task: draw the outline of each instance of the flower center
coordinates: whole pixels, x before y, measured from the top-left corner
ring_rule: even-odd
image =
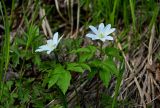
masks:
[[[100,38],[104,38],[104,35],[105,34],[101,33],[98,35]]]
[[[52,44],[54,45],[50,45],[48,46],[52,49],[55,49],[56,48],[56,44]]]

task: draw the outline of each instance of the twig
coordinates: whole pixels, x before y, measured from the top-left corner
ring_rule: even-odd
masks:
[[[49,24],[45,14],[45,10],[42,8],[40,8],[40,12],[39,13],[41,18],[45,17],[44,18],[42,22],[42,28],[44,32],[45,35],[48,36],[47,33],[48,31],[49,37],[52,37],[53,35]]]
[[[63,16],[59,9],[58,1],[56,0],[55,1],[55,3],[57,11],[62,19],[66,22],[67,22],[67,19],[64,17]]]

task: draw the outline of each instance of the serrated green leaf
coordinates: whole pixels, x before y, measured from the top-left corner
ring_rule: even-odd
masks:
[[[86,62],[84,61],[88,60],[92,58],[94,54],[92,53],[85,53],[81,54],[81,55],[79,59],[79,62]]]
[[[81,73],[85,71],[83,69],[79,64],[75,63],[70,63],[68,64],[67,65],[67,70],[71,71],[80,72],[81,72]]]
[[[106,69],[111,71],[108,71],[115,75],[118,76],[119,72],[116,66],[116,65],[112,59],[108,59],[103,62],[104,66],[103,64],[103,69],[108,68]]]
[[[110,70],[106,71],[108,70],[103,70],[99,72],[99,74],[100,78],[105,86],[108,87],[110,79],[111,79],[111,75],[109,71]]]
[[[101,68],[103,65],[102,66],[103,62],[99,60],[94,60],[90,62],[90,66],[93,67]]]
[[[56,75],[55,73],[52,77],[51,75],[51,79],[50,77],[48,83],[48,88],[52,87],[55,83],[56,85],[57,80],[58,81],[60,74],[58,72]]]
[[[122,56],[120,56],[120,51],[116,48],[110,47],[106,47],[105,49],[105,53],[109,56],[113,57],[117,57],[116,58],[121,60],[122,58]]]
[[[80,62],[85,62],[87,60],[91,59],[94,55],[96,51],[96,47],[94,46],[91,46],[91,45],[84,48],[80,48],[76,50],[72,50],[71,53],[75,53],[80,54],[79,58],[80,56],[79,61]]]
[[[65,68],[61,65],[60,64],[56,65],[54,70],[53,71],[51,70],[49,74],[49,78],[50,77],[48,82],[48,86],[49,88],[53,86],[55,84],[57,84],[60,89],[61,89],[64,94],[65,94],[70,84],[71,76],[70,72],[64,69]]]
[[[91,70],[90,66],[84,63],[80,63],[80,64],[82,68],[87,70],[91,72]]]
[[[64,69],[63,74],[60,75],[58,80],[56,84],[58,85],[61,90],[62,90],[63,94],[65,94],[70,84],[71,76],[70,72],[65,70]]]
[[[57,67],[53,70],[50,70],[49,73],[49,79],[48,84],[48,88],[52,87],[55,83],[56,85],[56,83],[59,79],[60,75],[61,77],[64,70],[64,68],[60,65],[59,64],[55,66]]]

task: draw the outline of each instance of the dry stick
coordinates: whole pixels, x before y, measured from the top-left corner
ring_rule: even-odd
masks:
[[[131,80],[128,82],[130,82],[127,86],[122,92],[121,95],[124,94],[124,93],[134,82],[135,81],[131,79],[133,78],[134,80],[134,78],[135,77],[131,77],[131,78],[127,78],[124,82],[128,81],[126,80]],[[141,74],[138,75],[137,78],[140,78],[141,76],[142,73],[142,76],[145,72],[145,70],[143,70]],[[136,70],[138,70],[138,72],[140,72],[140,68]],[[146,61],[146,60],[147,59],[143,60]],[[144,66],[139,66],[142,67]],[[142,62],[142,64],[143,64],[143,63]],[[146,79],[146,81],[147,81],[147,80]]]
[[[143,62],[141,64],[138,69],[133,68],[135,69],[133,70],[134,72],[134,76],[132,75],[128,77],[130,78],[125,79],[124,83],[125,82],[129,81],[128,82],[128,84],[131,80],[132,82],[132,78],[133,80],[135,75],[136,77],[137,73],[138,75],[141,69],[142,69],[145,64],[147,59],[145,58]],[[135,71],[136,71],[136,72],[135,73]]]
[[[58,1],[56,0],[55,1],[55,3],[57,11],[61,18],[66,22],[67,22],[67,19],[64,17],[63,16],[59,9]]]
[[[128,80],[129,80],[130,84],[129,82],[129,86],[128,84],[127,87],[122,91],[121,95],[123,95],[128,88],[134,83],[134,80],[132,80],[132,78],[135,79],[133,78],[135,77],[131,77],[131,78],[127,78],[124,82]],[[137,78],[139,78],[147,71],[143,69],[142,73],[137,76]],[[139,66],[142,68],[144,65],[145,60],[146,62],[146,58],[142,64],[142,66]],[[147,97],[149,96],[147,94],[143,94]],[[140,68],[137,69],[139,73],[140,69]],[[143,89],[142,91],[144,91]],[[137,73],[136,72],[136,74],[137,74]],[[141,76],[141,74],[142,74],[142,75]],[[147,80],[146,79],[146,81],[147,81]],[[130,81],[131,81],[131,82],[130,83]],[[150,98],[150,100],[151,100],[151,99]]]
[[[45,23],[44,18],[42,21],[42,28],[45,35],[46,37],[47,35],[47,31],[45,27]],[[44,14],[43,9],[41,7],[39,13],[41,19],[42,17],[43,19]]]
[[[54,104],[55,99],[54,99],[51,101],[46,105],[45,104],[45,108],[47,108],[52,105],[53,102]]]
[[[155,84],[157,88],[160,92],[160,87],[158,83],[157,85],[157,81],[156,83],[155,79],[153,79],[154,86]],[[153,77],[153,76],[152,75],[152,77]]]
[[[149,42],[148,53],[148,63],[151,67],[153,62],[152,59],[152,54],[153,42],[155,34],[155,27],[154,23],[151,30],[151,34]],[[152,99],[154,99],[155,95],[154,91],[155,93],[153,83],[154,83],[152,79],[153,79],[151,72],[148,77],[150,77],[150,79],[151,83],[150,81],[151,85],[150,84],[151,88]],[[153,101],[152,106],[153,107],[155,107],[155,103]]]
[[[76,91],[75,91],[68,97],[67,101],[68,99],[68,102],[72,100],[72,98],[76,95]],[[77,92],[82,88],[83,88],[88,81],[87,79],[86,81],[81,84],[80,87],[77,88]]]
[[[151,81],[150,76],[149,74],[148,76],[149,72],[147,72],[147,80],[148,78],[147,82],[148,81],[147,83],[148,87],[147,85],[148,89],[148,92],[151,96]]]
[[[156,98],[155,97],[155,90],[153,81],[153,77],[151,77],[151,82],[152,94],[152,99]],[[152,107],[155,108],[155,102],[153,100]],[[150,72],[151,76],[153,75],[151,74]]]
[[[80,4],[79,0],[77,0],[78,7],[77,8],[77,23],[76,30],[76,34],[75,39],[77,37],[79,29],[79,25],[80,17]]]
[[[122,92],[121,95],[125,93],[125,92],[134,82],[135,81],[131,81],[129,84],[129,86],[128,84],[126,88],[125,86],[125,88]]]
[[[74,24],[73,19],[74,19],[73,14],[73,3],[74,5],[73,0],[71,0],[70,6],[71,4],[70,8],[71,7],[70,9],[71,13],[70,19],[71,17],[71,23],[70,21],[71,25],[71,36],[73,33],[73,28]]]
[[[42,8],[40,8],[40,12],[39,13],[41,18],[45,17],[44,18],[42,21],[42,28],[44,32],[45,35],[48,36],[47,33],[48,31],[49,37],[52,37],[53,36],[50,26],[46,17],[45,10]]]
[[[143,83],[143,91],[146,98],[147,103],[148,102],[151,101],[151,98],[149,93],[147,93],[147,86],[148,88],[147,80],[147,76],[149,75],[145,74],[144,73],[145,79],[145,81]]]
[[[154,84],[155,84],[159,91],[160,91],[160,87],[154,79],[152,75],[151,77]],[[157,96],[150,101],[145,104],[148,104],[152,102],[158,98],[160,97],[160,95]]]
[[[118,41],[119,40],[115,40],[118,42],[118,47],[122,52],[122,54],[129,69],[133,75],[134,76],[134,80],[136,84],[141,98],[142,102],[144,108],[146,108],[146,106],[143,96],[144,95],[139,84],[137,79],[134,75],[134,71],[133,70],[129,64],[123,51],[121,45]]]
[[[142,102],[144,108],[146,108],[146,105],[143,97],[144,95],[144,93],[142,91],[140,86],[136,77],[134,77],[134,80],[136,84],[141,98]]]
[[[155,34],[155,25],[153,24],[151,31],[151,35],[149,43],[148,54],[148,61],[149,65],[152,65],[152,52],[153,42]]]

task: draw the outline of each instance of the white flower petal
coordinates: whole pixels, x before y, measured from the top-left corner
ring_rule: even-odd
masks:
[[[91,38],[92,40],[96,40],[97,39],[97,35],[96,35],[89,33],[85,36]]]
[[[50,49],[47,45],[43,45],[41,46],[36,50],[34,51],[36,52],[40,52],[50,50]]]
[[[100,38],[101,41],[105,42],[106,39],[104,38]]]
[[[110,24],[106,25],[106,27],[104,29],[105,31],[110,29],[111,28],[111,24]]]
[[[114,32],[115,30],[115,28],[113,28],[105,31],[105,35],[108,35]]]
[[[54,45],[56,43],[58,43],[58,32],[56,32],[53,37],[53,41]]]
[[[44,45],[43,45],[38,48],[45,50],[50,50],[51,49],[48,45],[48,44]]]
[[[104,24],[102,22],[99,26],[98,31],[103,31],[104,28]]]
[[[53,43],[53,40],[49,39],[51,40],[47,40],[47,44],[50,45],[54,44]]]
[[[42,49],[36,49],[35,52],[41,52],[45,50]]]
[[[104,39],[107,40],[113,40],[113,37],[109,36],[105,36]]]
[[[89,26],[89,27],[96,35],[98,32],[98,30],[93,26]]]

